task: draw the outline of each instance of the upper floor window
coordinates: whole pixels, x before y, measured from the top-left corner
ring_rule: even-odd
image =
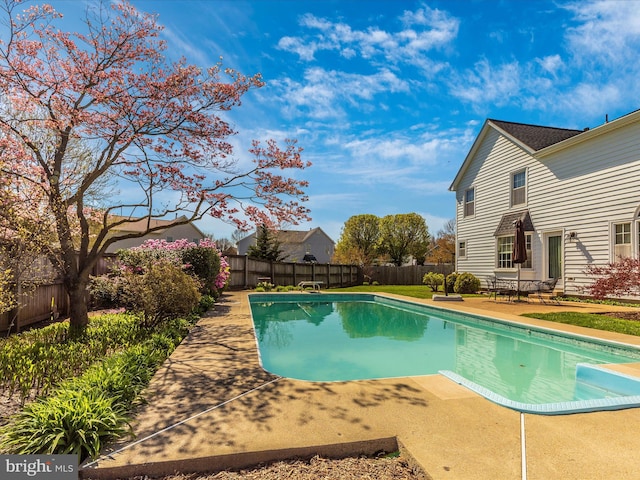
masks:
[[[475,213],[475,188],[470,188],[465,191],[464,206],[464,215],[465,217],[469,216],[473,216]]]
[[[614,254],[616,260],[622,257],[632,257],[632,251],[631,228],[631,222],[615,224],[614,247]]]
[[[516,172],[511,175],[512,182],[511,183],[511,204],[512,206],[526,203],[526,170],[522,170],[517,172]]]

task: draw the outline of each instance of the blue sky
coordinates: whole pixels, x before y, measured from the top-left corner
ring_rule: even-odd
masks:
[[[423,216],[433,235],[455,214],[455,196],[447,190],[486,118],[570,128],[594,127],[640,107],[640,1],[453,0],[443,1],[342,1],[133,0],[138,9],[158,13],[171,56],[182,56],[204,68],[223,58],[223,63],[246,74],[262,73],[267,85],[246,95],[242,106],[227,117],[239,132],[234,141],[239,162],[246,161],[251,139],[296,138],[313,166],[301,173],[310,183],[307,192],[313,221],[293,229],[321,228],[337,242],[344,222],[353,215],[369,213],[379,216],[415,212]],[[69,20],[81,17],[85,1],[59,0],[51,2]],[[234,227],[207,218],[198,227],[218,238],[231,236]]]

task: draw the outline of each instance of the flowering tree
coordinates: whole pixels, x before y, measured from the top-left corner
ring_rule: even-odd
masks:
[[[142,245],[130,249],[118,251],[119,269],[141,273],[151,264],[161,262],[167,262],[197,277],[201,283],[203,293],[218,296],[224,289],[230,276],[230,266],[217,247],[216,243],[208,239],[203,239],[197,244],[186,239],[181,239],[171,242],[162,239],[158,240],[153,239],[145,241]]]
[[[20,13],[17,0],[0,0],[5,17],[0,35],[0,188],[25,198],[19,205],[22,216],[35,217],[42,225],[51,225],[57,261],[70,299],[71,327],[81,328],[88,323],[86,291],[91,269],[110,244],[123,239],[139,237],[159,229],[150,220],[176,216],[175,226],[210,215],[246,228],[248,224],[296,223],[308,217],[308,210],[297,202],[306,200],[303,189],[308,183],[281,175],[282,170],[305,168],[311,164],[302,161],[296,141],[286,141],[283,148],[270,139],[265,144],[255,141],[249,151],[255,159],[245,170],[239,168],[227,137],[236,133],[220,114],[240,105],[243,94],[264,84],[259,74],[248,77],[218,64],[203,70],[182,60],[172,64],[162,55],[166,47],[159,37],[161,29],[154,16],[140,12],[125,1],[86,15],[84,33],[66,33],[53,27],[60,15],[49,5],[34,6]],[[120,234],[135,218],[112,215],[117,211],[149,219],[145,231]],[[116,192],[104,193],[105,185],[116,182],[127,187],[127,197],[116,203]]]
[[[591,265],[585,270],[588,275],[596,277],[593,283],[584,289],[586,292],[596,298],[631,296],[640,296],[640,259],[636,259],[627,257],[623,257],[616,262],[601,266]]]

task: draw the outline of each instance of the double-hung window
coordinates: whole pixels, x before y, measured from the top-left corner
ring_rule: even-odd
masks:
[[[514,206],[524,204],[526,203],[526,170],[521,170],[516,172],[511,175],[511,205]]]
[[[497,269],[507,269],[514,268],[513,257],[512,258],[515,238],[514,234],[513,235],[503,236],[497,238]],[[525,234],[526,249],[527,255],[527,260],[521,264],[521,268],[532,268],[532,234]]]
[[[614,224],[615,233],[614,234],[614,261],[624,257],[631,257],[632,255],[631,222]]]
[[[458,258],[464,259],[467,255],[467,246],[466,241],[459,241],[458,244]]]
[[[464,217],[473,216],[475,213],[475,188],[470,188],[465,191],[464,202]]]

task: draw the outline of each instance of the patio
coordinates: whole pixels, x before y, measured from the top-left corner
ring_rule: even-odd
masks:
[[[84,478],[113,478],[239,468],[272,460],[320,454],[334,457],[402,447],[434,479],[521,479],[525,471],[528,479],[638,478],[637,450],[640,444],[635,427],[640,420],[640,409],[559,416],[524,415],[497,405],[439,375],[381,380],[329,383],[312,383],[278,378],[260,369],[251,322],[247,292],[229,292],[209,317],[203,318],[154,378],[147,395],[148,403],[142,406],[133,426],[137,439],[114,446],[111,455],[82,470]],[[436,305],[570,331],[594,335],[595,331],[516,316],[520,313],[569,310],[590,312],[618,310],[623,307],[580,304],[558,305],[496,301],[485,298],[469,298],[464,301]],[[640,344],[640,338],[602,332],[599,337]],[[640,364],[619,368],[640,377]]]

